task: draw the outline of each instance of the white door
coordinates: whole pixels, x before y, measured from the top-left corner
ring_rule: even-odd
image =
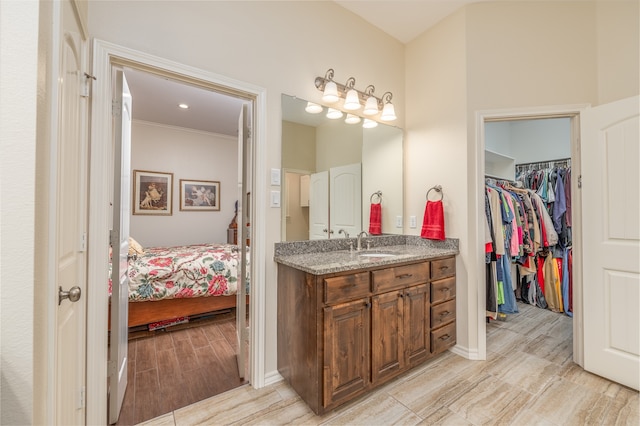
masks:
[[[639,200],[640,186],[639,163],[639,106],[640,98],[635,97],[589,109],[581,115],[582,129],[582,193],[583,239],[584,369],[637,390],[640,378],[640,318],[639,314],[640,296],[640,215]]]
[[[237,360],[239,376],[243,378],[247,376],[246,359],[248,344],[248,331],[246,313],[246,295],[247,259],[247,241],[249,237],[248,226],[250,222],[250,191],[248,191],[248,171],[250,167],[250,153],[248,147],[248,139],[249,131],[247,121],[247,106],[243,105],[240,114],[238,126],[238,175],[239,179],[238,210],[238,216],[241,222],[238,228],[238,245],[240,252],[237,287],[236,316],[237,351]]]
[[[313,240],[318,239],[329,239],[329,175],[327,171],[311,174],[309,188],[309,239]]]
[[[129,214],[131,210],[130,180],[131,122],[132,98],[124,75],[122,70],[116,70],[114,89],[115,90],[113,104],[114,122],[114,169],[113,226],[111,231],[110,240],[112,251],[112,279],[111,314],[108,371],[109,381],[109,423],[113,425],[118,419],[127,386],[128,344],[128,260]]]
[[[344,166],[334,167],[330,169],[329,175],[329,191],[330,195],[329,200],[330,213],[329,220],[331,237],[338,236],[339,229],[343,229],[351,236],[356,236],[362,229],[362,213],[361,164],[357,163]]]
[[[56,265],[55,278],[58,294],[56,318],[54,387],[55,409],[54,417],[57,425],[85,424],[85,397],[84,392],[86,380],[85,364],[86,342],[85,332],[86,304],[86,224],[87,141],[83,121],[86,117],[86,103],[81,94],[85,78],[83,64],[85,47],[70,2],[66,1],[57,4],[61,9],[62,27],[59,76],[57,80],[58,105],[58,131],[52,161],[51,179],[55,184],[55,198],[52,204],[56,219],[54,233],[53,249]]]

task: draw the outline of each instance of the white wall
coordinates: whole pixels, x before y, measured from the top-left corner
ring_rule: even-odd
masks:
[[[544,161],[567,158],[571,158],[570,127],[570,118],[550,118],[546,119],[505,121],[491,122],[485,124],[485,148],[514,158],[516,164]]]
[[[34,362],[34,296],[36,287],[34,266],[36,209],[35,197],[37,193],[47,196],[41,187],[36,192],[36,130],[38,35],[38,15],[39,7],[37,2],[1,2],[0,4],[0,49],[2,56],[0,63],[0,92],[2,96],[0,107],[0,139],[2,154],[0,158],[0,375],[0,424],[29,424],[33,422]]]
[[[393,124],[404,127],[404,48],[402,44],[333,2],[314,2],[206,1],[185,3],[178,1],[148,2],[110,1],[106,2],[91,2],[89,6],[89,29],[93,37],[265,88],[267,93],[265,125],[266,133],[265,159],[267,175],[271,168],[280,168],[281,144],[281,93],[287,93],[312,101],[320,101],[321,93],[315,88],[314,79],[333,67],[336,81],[344,82],[353,75],[359,89],[371,83],[382,93],[391,90],[399,119]],[[267,208],[266,227],[266,277],[265,372],[276,372],[276,285],[277,273],[273,255],[273,245],[281,239],[280,227],[281,209]],[[268,189],[269,175],[256,177],[256,181]],[[331,30],[327,30],[326,22],[331,22]]]
[[[227,227],[234,216],[235,202],[238,198],[238,142],[236,138],[142,121],[132,121],[132,141],[131,160],[132,170],[139,170],[169,173],[173,173],[173,207],[171,216],[131,215],[131,235],[145,247],[156,246],[172,246],[214,242],[227,242]],[[180,211],[180,179],[215,181],[220,182],[220,211]]]

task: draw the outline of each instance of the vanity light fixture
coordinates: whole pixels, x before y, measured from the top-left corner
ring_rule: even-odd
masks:
[[[365,128],[373,128],[377,127],[378,123],[374,120],[373,120],[366,118],[365,117],[364,122],[362,127]]]
[[[350,124],[356,124],[360,122],[361,120],[362,119],[358,116],[353,114],[347,114],[345,121],[345,123]]]
[[[305,107],[305,111],[309,113],[314,114],[320,113],[323,111],[323,107],[321,105],[311,102],[307,102],[307,106]]]
[[[178,103],[178,107],[182,109],[189,109],[189,105],[188,105],[184,103],[180,103],[179,105]]]
[[[337,119],[342,117],[343,115],[343,113],[339,110],[332,108],[328,108],[328,113],[327,111],[326,117],[330,119]]]
[[[349,111],[354,111],[360,109],[364,104],[365,108],[363,114],[369,116],[373,116],[377,114],[382,110],[381,120],[386,121],[392,121],[397,118],[395,114],[394,107],[391,101],[392,96],[391,92],[386,92],[381,99],[374,95],[374,85],[367,86],[364,92],[360,91],[355,88],[355,79],[351,76],[344,85],[334,81],[334,70],[329,68],[324,77],[316,77],[315,82],[316,88],[323,93],[322,100],[327,103],[337,103],[343,95],[344,99],[343,109]]]

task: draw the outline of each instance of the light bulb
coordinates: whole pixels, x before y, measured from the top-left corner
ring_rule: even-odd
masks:
[[[376,115],[378,112],[378,103],[377,99],[373,96],[371,96],[367,98],[367,99],[363,112],[364,115]]]
[[[330,103],[334,103],[338,101],[339,100],[339,96],[336,83],[332,81],[328,81],[325,85],[325,87],[322,98],[324,102]]]
[[[373,128],[377,127],[378,123],[376,121],[369,119],[365,118],[364,121],[362,128]]]
[[[359,101],[359,97],[357,92],[355,89],[351,89],[347,92],[344,105],[344,109],[349,110],[358,110],[361,106],[360,102]]]
[[[319,113],[323,111],[323,107],[317,104],[312,102],[308,102],[306,107],[305,110],[306,112],[310,113],[315,114]]]
[[[328,108],[328,113],[327,111],[326,117],[330,119],[337,119],[342,117],[343,115],[343,113],[339,110],[332,108]]]
[[[396,117],[394,108],[393,104],[390,102],[385,104],[381,115],[380,119],[384,121],[392,121],[396,119],[398,117]]]
[[[360,122],[361,120],[359,116],[351,114],[347,114],[347,116],[345,120],[345,123],[350,124],[356,124]]]

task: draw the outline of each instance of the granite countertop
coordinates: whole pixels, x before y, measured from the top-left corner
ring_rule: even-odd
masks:
[[[378,236],[362,238],[362,246],[366,248],[369,241],[370,248],[359,251],[349,249],[350,242],[356,247],[356,238],[342,239],[276,243],[274,261],[316,275],[362,269],[420,260],[425,260],[459,254],[458,239],[449,239],[442,241],[425,240],[415,236],[393,235],[395,236]]]

